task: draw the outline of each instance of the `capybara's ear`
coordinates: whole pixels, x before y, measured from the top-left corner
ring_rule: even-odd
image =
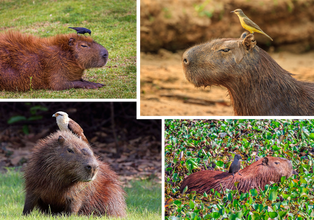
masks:
[[[64,137],[63,137],[60,135],[58,139],[59,144],[63,145],[65,141]]]
[[[266,157],[264,157],[262,161],[262,164],[267,166],[268,164],[268,158]]]
[[[255,47],[256,43],[256,39],[255,41],[254,36],[253,34],[248,34],[250,35],[247,35],[244,39],[242,43],[245,49],[248,51]]]
[[[73,46],[75,42],[75,39],[74,38],[70,38],[68,44],[71,46]]]
[[[246,36],[250,33],[246,31],[242,33],[240,37],[240,39],[242,39],[246,38]]]
[[[233,52],[233,57],[236,63],[239,64],[242,60],[245,54],[245,49],[244,51],[242,47],[238,48],[240,47],[238,47],[234,49]]]

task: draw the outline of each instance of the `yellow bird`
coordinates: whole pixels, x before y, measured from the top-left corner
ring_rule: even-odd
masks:
[[[245,15],[241,9],[237,9],[233,11],[230,12],[233,13],[234,13],[239,17],[242,27],[247,30],[251,33],[253,34],[255,32],[263,34],[268,37],[272,42],[274,40],[264,32],[263,31],[259,26],[252,21]]]

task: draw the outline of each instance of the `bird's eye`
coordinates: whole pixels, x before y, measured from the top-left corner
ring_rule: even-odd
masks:
[[[69,148],[66,150],[70,153],[74,153],[74,151],[70,148]]]
[[[223,48],[225,49],[221,49],[218,51],[227,52],[231,50],[228,48]]]
[[[87,45],[83,45],[82,43],[81,47],[87,47]]]

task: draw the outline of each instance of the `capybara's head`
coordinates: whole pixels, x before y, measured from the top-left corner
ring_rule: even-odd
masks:
[[[75,60],[77,65],[82,69],[86,69],[100,67],[104,66],[107,63],[109,54],[106,48],[94,41],[91,37],[87,37],[75,34],[68,34],[66,35],[59,35],[51,37],[46,39],[47,41],[47,45],[55,45],[61,49],[65,52],[71,51],[72,56],[68,58]]]
[[[77,62],[83,69],[87,69],[91,68],[100,67],[104,66],[107,62],[109,54],[106,48],[99,44],[94,41],[93,40],[93,39],[89,37],[85,37],[73,34],[69,39],[68,43],[71,48],[73,52],[74,57],[76,58]]]
[[[228,83],[233,82],[246,72],[248,68],[254,68],[253,64],[257,62],[258,57],[258,53],[254,52],[259,50],[259,48],[255,47],[256,43],[252,34],[248,34],[244,32],[239,39],[232,39],[228,38],[212,40],[212,41],[189,48],[182,56],[182,63],[184,72],[188,81],[192,83],[197,87],[201,86],[222,85],[228,87]]]
[[[26,170],[25,175],[26,182],[36,176],[38,182],[44,182],[49,181],[54,184],[64,187],[79,182],[87,182],[95,179],[99,168],[99,164],[88,144],[69,131],[57,131],[48,137],[39,141],[34,148],[34,151],[31,157]],[[30,182],[34,182],[34,180],[30,180]]]

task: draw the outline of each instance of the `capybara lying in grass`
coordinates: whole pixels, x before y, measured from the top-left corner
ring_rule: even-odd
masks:
[[[213,189],[219,191],[227,189],[236,189],[234,183],[238,181],[237,189],[242,192],[247,192],[251,189],[256,188],[259,192],[259,187],[263,190],[266,184],[270,184],[272,182],[279,182],[282,176],[290,177],[291,175],[296,173],[293,169],[292,164],[290,161],[284,158],[270,157],[264,157],[255,162],[241,170],[241,175],[237,172],[233,177],[232,173],[219,171],[213,171],[209,170],[201,171],[194,173],[185,178],[181,185],[180,189],[181,193],[187,185],[188,187],[188,192],[195,191],[199,193],[209,192]]]
[[[80,88],[93,89],[102,87],[104,84],[89,82],[82,79],[85,69],[105,66],[108,59],[108,52],[106,48],[95,42],[92,38],[81,36],[74,34],[59,35],[47,38],[40,38],[32,35],[22,34],[18,32],[11,31],[0,34],[0,90],[13,91],[26,91],[32,89],[40,89],[63,90],[73,88]]]
[[[195,46],[189,49],[183,54],[182,59],[183,68],[187,79],[197,87],[204,86],[218,85],[226,87],[229,93],[234,110],[235,115],[314,115],[314,84],[305,82],[298,81],[288,72],[282,68],[263,50],[257,46],[253,34],[242,34],[241,38],[237,39],[223,38]]]
[[[69,131],[59,131],[46,138],[39,141],[34,148],[33,153],[28,163],[24,174],[26,195],[25,203],[23,213],[25,215],[30,213],[34,208],[38,208],[41,212],[54,214],[105,215],[109,216],[122,217],[126,215],[125,193],[121,187],[117,176],[114,171],[110,170],[108,165],[96,159],[89,145]]]

